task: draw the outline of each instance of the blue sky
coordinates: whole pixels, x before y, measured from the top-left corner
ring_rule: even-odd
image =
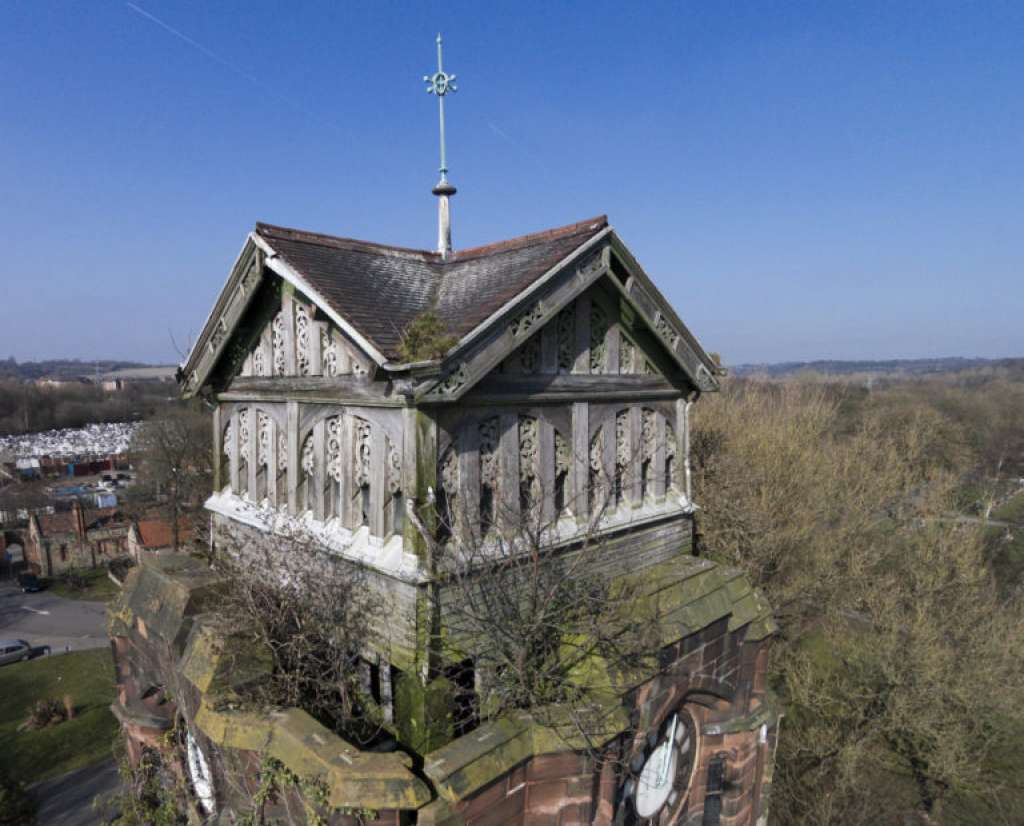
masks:
[[[0,358],[125,358],[168,363],[197,331],[255,220],[428,249],[435,242],[436,104],[419,79],[433,69],[435,31],[445,33],[446,68],[458,75],[459,91],[447,107],[455,246],[474,246],[604,213],[702,342],[731,363],[806,359],[1024,355],[1024,2],[820,3],[406,3],[3,0],[0,4],[0,305]]]

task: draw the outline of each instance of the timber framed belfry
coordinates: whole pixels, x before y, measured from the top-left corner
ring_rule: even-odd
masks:
[[[135,754],[166,741],[168,728],[185,731],[184,773],[203,816],[228,824],[243,813],[254,785],[241,776],[269,754],[296,776],[319,778],[328,822],[405,824],[765,824],[778,720],[766,686],[767,645],[775,629],[769,608],[738,572],[694,556],[688,432],[692,403],[719,388],[716,367],[603,216],[472,250],[415,251],[258,223],[249,236],[179,377],[185,397],[202,396],[211,405],[216,487],[208,501],[217,554],[245,555],[245,543],[305,536],[319,554],[355,571],[373,606],[359,666],[390,745],[362,749],[298,708],[264,712],[224,701],[236,688],[272,668],[263,651],[238,652],[217,622],[218,572],[196,561],[160,557],[135,572],[111,621],[121,689],[116,707]],[[581,563],[579,573],[629,597],[615,611],[642,619],[628,668],[577,645],[584,633],[566,633],[554,649],[591,652],[567,668],[587,690],[587,710],[600,706],[600,726],[581,725],[576,710],[508,701],[473,604],[493,572],[521,551],[534,557],[533,577]],[[412,341],[421,328],[432,329],[433,341]]]

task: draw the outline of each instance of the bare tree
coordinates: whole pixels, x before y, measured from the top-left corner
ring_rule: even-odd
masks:
[[[181,545],[181,526],[188,516],[197,517],[201,503],[211,489],[212,465],[208,416],[197,403],[181,403],[170,407],[159,415],[145,422],[138,430],[133,448],[141,458],[140,483],[148,487],[165,503],[165,512],[171,528],[173,549],[177,551]]]
[[[651,677],[658,669],[660,618],[655,609],[639,600],[642,584],[627,576],[610,576],[602,560],[607,561],[606,542],[600,530],[614,495],[611,484],[595,478],[586,525],[567,540],[559,536],[567,527],[558,514],[543,515],[544,493],[535,479],[531,490],[522,492],[518,509],[514,513],[497,501],[489,504],[490,514],[484,521],[449,502],[438,503],[433,492],[419,508],[407,502],[408,516],[430,550],[435,581],[434,599],[438,616],[443,616],[442,658],[449,663],[448,676],[464,690],[457,710],[456,731],[467,731],[482,720],[524,709],[574,743],[582,742],[597,759],[608,759],[606,744],[612,716],[621,710],[621,699],[609,681],[612,675],[634,674],[641,665]]]
[[[1015,780],[1024,685],[1024,624],[1019,603],[1002,599],[986,558],[982,533],[974,526],[958,526],[944,518],[954,506],[959,481],[948,469],[950,422],[923,401],[897,415],[885,404],[864,403],[851,418],[842,393],[816,384],[728,383],[721,397],[705,401],[693,434],[704,553],[743,566],[775,606],[782,632],[773,654],[773,670],[789,711],[779,747],[772,803],[774,816],[787,823],[886,824],[960,822],[968,811],[995,823],[1006,822],[996,808],[1022,802]]]
[[[262,708],[301,707],[333,731],[360,745],[370,745],[386,734],[381,725],[385,715],[378,698],[374,698],[367,677],[370,636],[377,607],[358,567],[325,551],[300,528],[280,528],[277,533],[262,533],[232,525],[223,525],[216,534],[218,551],[213,568],[224,574],[225,588],[217,615],[245,645],[240,648],[269,652],[271,667],[267,677],[248,687],[244,701]]]

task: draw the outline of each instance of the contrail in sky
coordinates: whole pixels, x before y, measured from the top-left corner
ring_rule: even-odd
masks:
[[[126,2],[126,6],[147,19],[153,22],[168,32],[199,51],[211,59],[245,79],[258,86],[262,85],[258,79],[221,57],[217,54],[154,15],[148,12],[131,2]]]
[[[515,141],[507,134],[503,131],[495,124],[492,122],[488,122],[489,128],[496,134],[511,144],[516,145]]]
[[[546,169],[547,167],[543,159],[526,146],[523,142],[515,139],[506,133],[493,122],[489,121],[486,123],[490,130],[517,149],[520,152],[535,163],[541,169]]]
[[[169,33],[203,54],[210,59],[257,87],[266,95],[293,109],[312,121],[344,134],[344,130],[337,124],[325,119],[322,115],[307,109],[289,97],[275,92],[256,77],[237,66],[182,32],[132,2],[128,1],[125,5],[134,12],[159,26]]]

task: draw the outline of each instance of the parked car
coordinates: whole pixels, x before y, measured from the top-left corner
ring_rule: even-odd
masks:
[[[36,575],[32,574],[23,574],[19,576],[19,585],[24,593],[34,593],[43,590],[44,585]]]
[[[20,661],[26,661],[30,659],[32,654],[32,647],[26,640],[0,640],[0,665],[4,665]]]

